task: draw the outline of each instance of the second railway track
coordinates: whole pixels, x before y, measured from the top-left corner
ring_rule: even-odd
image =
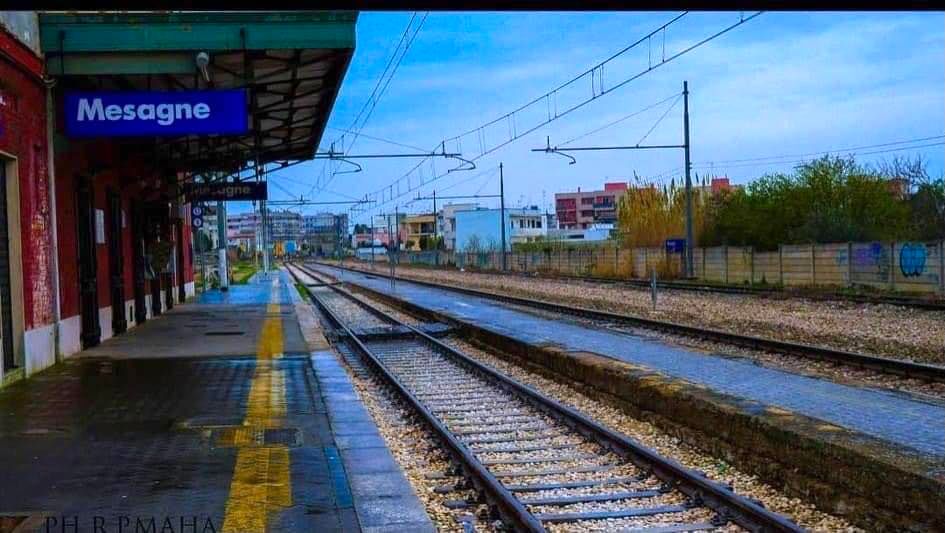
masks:
[[[734,524],[751,531],[803,531],[796,524],[692,470],[666,458],[570,408],[502,374],[408,324],[359,299],[311,270],[293,265],[289,270],[298,279],[295,269],[320,282],[309,294],[335,327],[345,348],[359,354],[401,397],[439,437],[465,480],[454,489],[473,488],[507,527],[519,531],[545,531],[565,526],[569,529],[614,529],[655,533],[715,530]]]
[[[599,321],[605,329],[610,324],[623,324],[748,348],[792,355],[810,359],[863,368],[888,374],[918,379],[934,383],[945,383],[945,366],[935,365],[841,350],[826,347],[736,333],[722,330],[593,309],[532,298],[528,298],[441,283],[395,276],[395,279],[415,284],[508,303]],[[388,279],[388,274],[335,265],[324,265],[330,267]]]

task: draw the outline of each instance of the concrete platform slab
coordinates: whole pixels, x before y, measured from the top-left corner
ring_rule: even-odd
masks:
[[[387,447],[373,420],[362,404],[337,356],[331,351],[314,352],[311,358],[312,366],[319,381],[337,447],[351,485],[354,503],[363,531],[404,531],[431,532],[435,530],[420,501],[402,470]]]
[[[257,283],[231,286],[228,291],[209,291],[200,295],[193,303],[178,304],[174,308],[126,333],[107,340],[98,346],[79,353],[78,357],[141,358],[193,357],[246,355],[254,357],[260,338],[262,321],[271,315],[280,318],[285,353],[307,354],[310,350],[302,335],[291,296],[283,280],[278,278],[266,279],[256,276]],[[278,304],[278,309],[267,309],[271,299]]]
[[[293,531],[346,532],[362,530],[361,513],[373,527],[423,531],[432,527],[415,495],[400,490],[392,495],[403,505],[400,513],[378,511],[384,507],[358,500],[349,484],[348,470],[357,471],[360,462],[390,477],[391,483],[406,482],[356,395],[342,368],[328,364],[313,365],[296,318],[291,289],[283,275],[257,276],[249,285],[232,287],[227,293],[208,293],[96,348],[0,391],[0,517],[12,511],[25,512],[33,518],[27,531],[89,531],[137,530]],[[348,456],[356,446],[368,452],[355,463]],[[207,331],[238,331],[242,335],[207,336]],[[322,391],[317,367],[323,369],[327,388]]]

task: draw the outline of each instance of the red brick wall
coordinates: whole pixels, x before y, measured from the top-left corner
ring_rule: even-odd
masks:
[[[52,277],[51,225],[47,170],[46,111],[45,87],[41,81],[42,63],[36,55],[5,30],[0,27],[0,92],[3,102],[0,106],[0,150],[15,157],[17,161],[20,197],[21,231],[25,326],[27,330],[52,323],[54,319]]]
[[[134,297],[133,280],[134,268],[132,242],[133,214],[131,210],[132,199],[140,198],[141,194],[137,180],[144,176],[153,182],[154,178],[153,172],[140,163],[122,161],[120,141],[66,142],[56,154],[56,169],[59,233],[60,278],[62,299],[62,317],[79,315],[78,258],[76,219],[75,176],[79,173],[87,173],[89,168],[97,169],[92,180],[94,192],[93,207],[104,211],[106,225],[105,244],[96,244],[96,252],[98,287],[98,307],[111,306],[108,220],[111,214],[107,199],[107,193],[109,186],[118,192],[125,212],[125,224],[121,232],[123,257],[124,299],[129,300]],[[146,280],[145,292],[149,290]]]

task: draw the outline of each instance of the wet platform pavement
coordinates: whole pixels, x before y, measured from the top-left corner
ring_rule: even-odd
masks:
[[[534,345],[553,344],[571,351],[588,351],[651,368],[664,374],[702,385],[721,393],[798,413],[877,438],[922,455],[937,457],[945,456],[945,406],[903,393],[851,386],[761,366],[747,359],[694,351],[628,333],[593,328],[582,322],[564,317],[551,319],[510,304],[399,280],[394,286],[386,279],[320,265],[319,269],[329,272],[342,279],[404,300],[419,306]]]
[[[433,531],[429,519],[351,387],[348,377],[331,352],[309,352],[292,307],[300,298],[283,272],[267,277],[258,275],[249,285],[232,287],[228,293],[208,293],[97,347],[0,391],[0,517],[20,517],[4,523],[20,523],[20,531],[299,531]],[[240,335],[205,335],[220,328],[217,319],[228,319],[230,331],[243,331]],[[198,315],[206,324],[187,328]]]

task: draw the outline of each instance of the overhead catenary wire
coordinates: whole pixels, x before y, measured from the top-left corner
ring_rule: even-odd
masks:
[[[665,118],[669,113],[676,105],[682,97],[682,94],[680,94],[669,108],[667,108],[664,112],[651,127],[636,144],[638,146],[642,144],[656,128]]]
[[[466,157],[469,161],[476,161],[501,148],[611,92],[701,46],[762,14],[760,10],[747,17],[742,16],[735,22],[730,24],[689,46],[667,56],[664,39],[662,53],[658,62],[654,64],[652,55],[646,68],[619,79],[614,85],[605,87],[603,72],[606,65],[622,55],[646,42],[652,47],[652,37],[664,32],[689,13],[685,12],[674,17],[656,29],[627,46],[596,65],[530,102],[483,125],[442,141],[439,146],[443,146],[447,143],[455,143],[458,152],[462,152],[463,138],[474,134],[476,139],[469,139],[465,146],[480,146],[479,154]],[[427,160],[424,159],[405,174],[388,185],[366,195],[382,198],[371,209],[379,209],[406,194],[441,178],[450,172],[441,173],[425,181],[421,179],[418,187],[407,186],[404,192],[400,192],[400,183]],[[590,78],[592,90],[590,96],[562,111],[557,108],[558,93],[586,78]],[[536,124],[522,125],[517,122],[515,114],[539,103],[547,107],[547,117]],[[508,137],[503,142],[490,146],[483,141],[485,128],[502,124],[508,131]],[[394,187],[399,191],[395,194],[390,192],[390,198],[384,200],[387,190],[393,191]],[[554,113],[552,113],[552,102],[554,102]]]
[[[701,165],[712,164],[718,165],[722,164],[752,162],[776,159],[801,158],[804,157],[824,155],[835,152],[848,152],[857,150],[879,148],[928,141],[945,138],[945,135],[938,135],[919,138],[868,145],[859,146],[823,151],[798,154],[788,154],[750,158],[723,160],[716,160],[701,162],[697,164]]]
[[[705,169],[721,166],[725,168],[743,168],[770,165],[793,165],[809,162],[812,158],[827,155],[872,155],[905,151],[945,145],[945,135],[939,135],[905,140],[893,141],[881,143],[798,154],[788,154],[717,161],[705,161],[692,164],[694,168]],[[672,176],[681,171],[684,167],[677,167],[653,175],[652,180]],[[940,141],[920,144],[913,144],[937,139]],[[875,148],[884,148],[880,150],[870,150]],[[864,152],[859,150],[869,150]]]
[[[381,137],[369,135],[361,132],[358,135],[362,137],[406,148],[425,153],[429,150],[412,145],[402,143]],[[347,133],[354,133],[353,131],[335,127],[327,126],[328,129],[330,129]]]
[[[365,111],[377,95],[382,82],[389,71],[395,60],[401,47],[408,35],[411,27],[418,13],[413,12],[410,19],[403,31],[398,42],[393,51],[383,71],[376,81],[371,94],[363,104],[348,130],[353,130],[357,128],[358,122]],[[357,133],[355,133],[355,141],[357,138]],[[344,138],[343,134],[340,139]],[[337,138],[335,142],[339,142]]]
[[[571,143],[582,139],[611,127],[659,106],[679,96],[682,93],[676,93],[664,99],[640,109],[595,129],[572,138],[564,142],[559,144],[559,146],[565,146]]]
[[[354,139],[348,146],[346,150],[350,150],[356,142],[361,130],[366,124],[380,100],[386,92],[400,65],[423,26],[429,14],[427,11],[423,16],[409,39],[404,46],[403,51],[398,58],[384,84],[380,91],[376,93],[376,97],[369,98],[368,103],[371,105],[361,125],[358,129]],[[318,189],[320,190],[328,186],[337,174],[337,166],[336,170],[328,177],[326,182]],[[405,34],[410,30],[410,23],[404,33]],[[378,81],[379,83],[383,79],[383,75]]]
[[[407,41],[411,28],[418,12],[414,12],[403,31],[381,74],[376,81],[371,94],[361,107],[355,118],[347,129],[341,131],[345,132],[330,144],[340,143],[342,150],[350,150],[361,134],[360,130],[365,126],[378,101],[385,90],[413,40],[416,36],[416,31],[411,39]],[[310,196],[316,188],[320,190],[326,187],[337,173],[340,162],[335,161],[334,168],[324,185],[320,185],[326,171],[322,172],[308,192]],[[344,146],[345,134],[352,134],[354,138],[348,146]],[[332,166],[332,159],[322,166],[324,170]],[[358,123],[365,111],[369,111],[359,127]],[[401,46],[407,42],[404,51],[400,53]],[[384,81],[389,71],[392,75],[387,78],[387,82]],[[426,20],[426,13],[422,19]],[[384,82],[384,89],[380,88]],[[390,70],[393,65],[394,69]]]
[[[438,192],[442,193],[453,189],[457,187],[482,178],[486,178],[486,182],[493,178],[499,171],[498,167],[493,167],[484,169],[474,175],[465,177],[465,178],[437,189]],[[410,205],[416,200],[411,200],[404,205]]]
[[[860,152],[854,150],[831,152],[824,152],[820,155],[825,155],[842,152],[851,155],[872,155],[897,152],[945,145],[945,141],[934,142],[918,145],[905,146],[872,151]],[[726,168],[740,168],[756,166],[787,164],[802,164],[811,160],[808,158],[789,161],[759,161],[747,163],[733,164],[727,164],[723,166]],[[710,164],[701,164],[700,168],[708,168]],[[715,163],[716,167],[720,164]]]

